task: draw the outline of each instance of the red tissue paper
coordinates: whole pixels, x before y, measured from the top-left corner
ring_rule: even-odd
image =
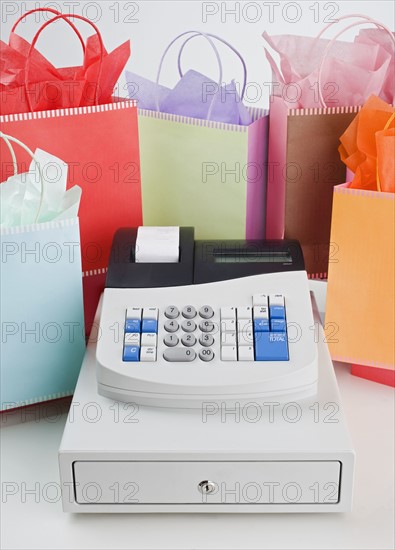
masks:
[[[111,52],[107,52],[98,29],[88,20],[80,16],[68,14],[64,15],[48,9],[54,13],[54,17],[42,25],[30,43],[12,30],[9,37],[9,42],[0,41],[0,115],[12,114],[110,103],[116,83],[130,56],[130,41],[126,41]],[[72,26],[81,42],[83,50],[83,62],[81,66],[57,68],[34,47],[39,36],[46,26],[61,18]],[[72,18],[81,19],[95,28],[96,33],[88,38],[85,44],[77,29],[71,22]]]

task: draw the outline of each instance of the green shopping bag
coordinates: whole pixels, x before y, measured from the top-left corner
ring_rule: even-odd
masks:
[[[159,225],[194,226],[197,239],[211,238],[258,239],[264,237],[267,158],[268,113],[260,109],[247,109],[242,103],[243,93],[238,97],[234,82],[224,87],[221,83],[222,69],[220,58],[211,37],[226,44],[241,60],[244,70],[244,91],[246,84],[246,65],[240,54],[229,44],[217,36],[191,31],[179,36],[190,35],[181,48],[180,53],[188,40],[202,34],[215,49],[220,69],[220,79],[218,84],[195,71],[189,71],[183,75],[179,64],[180,81],[172,91],[158,84],[163,58],[170,47],[179,37],[172,41],[165,51],[160,63],[156,84],[130,72],[126,74],[130,96],[138,99],[141,108],[138,113],[142,191],[143,221],[145,225]],[[206,102],[200,97],[205,84],[217,90]]]

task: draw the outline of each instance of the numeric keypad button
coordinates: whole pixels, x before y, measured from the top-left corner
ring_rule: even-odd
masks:
[[[187,347],[190,347],[195,345],[196,343],[196,339],[194,335],[192,334],[184,334],[181,339],[182,344]]]
[[[190,362],[194,360],[196,356],[195,350],[184,348],[178,348],[170,348],[164,351],[163,356],[166,361],[173,362]]]
[[[168,332],[172,333],[177,331],[179,329],[179,325],[177,321],[173,320],[167,320],[164,325],[164,329]]]
[[[184,307],[182,311],[182,316],[187,319],[193,319],[197,314],[195,307],[191,306],[192,305],[188,305]]]
[[[252,308],[249,306],[243,306],[237,308],[237,316],[238,320],[250,320],[252,316]]]
[[[228,320],[236,320],[236,308],[234,307],[222,307],[220,311],[221,321]]]
[[[206,349],[202,349],[199,353],[199,358],[203,361],[208,362],[214,359],[214,354],[213,350],[209,348],[204,348]]]
[[[164,314],[168,319],[176,319],[179,315],[179,311],[177,307],[172,305],[166,308]]]
[[[214,323],[211,321],[205,320],[207,321],[202,321],[199,326],[200,330],[205,333],[212,332],[214,329]]]
[[[249,332],[245,331],[246,332],[239,332],[238,335],[238,343],[239,347],[244,346],[250,346],[254,344],[254,338],[253,333],[254,332],[250,331]]]
[[[214,338],[211,334],[205,333],[200,336],[199,341],[200,345],[204,346],[205,347],[209,347],[213,345],[214,343]]]
[[[237,342],[236,332],[222,332],[221,337],[221,345],[224,346],[235,346]]]
[[[254,361],[254,350],[253,346],[241,346],[238,351],[239,359],[239,361]]]
[[[226,320],[221,320],[221,332],[236,332],[237,328],[236,321],[235,319],[228,319]]]
[[[221,360],[224,361],[237,361],[237,347],[235,346],[224,346],[222,347],[221,348]]]
[[[196,330],[196,324],[194,321],[190,320],[185,320],[187,321],[183,321],[181,325],[183,331],[186,332],[192,332]]]
[[[176,335],[172,334],[169,334],[165,336],[164,340],[164,344],[169,347],[173,347],[177,345],[179,341],[178,337]]]
[[[204,319],[209,319],[213,317],[214,315],[214,311],[212,307],[207,305],[205,305],[200,308],[199,313],[200,317],[201,317]]]

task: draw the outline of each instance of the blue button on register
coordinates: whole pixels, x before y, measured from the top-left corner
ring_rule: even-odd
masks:
[[[270,307],[270,318],[272,319],[276,318],[277,319],[285,319],[285,308],[284,306],[272,305]]]
[[[286,330],[286,326],[285,319],[272,319],[271,322],[271,331],[274,332],[285,332]]]
[[[254,319],[254,332],[269,332],[270,328],[269,325],[269,320],[267,319]]]
[[[142,326],[142,333],[157,333],[157,330],[158,324],[157,320],[149,319],[143,319]]]
[[[255,334],[255,353],[256,361],[289,361],[287,335],[285,332],[276,332],[278,333],[270,332],[261,332]]]
[[[136,346],[130,346],[126,345],[125,347],[124,345],[123,356],[123,361],[126,361],[139,362],[140,348]]]
[[[125,332],[128,333],[139,333],[140,331],[141,324],[141,320],[139,319],[126,319],[125,324]]]

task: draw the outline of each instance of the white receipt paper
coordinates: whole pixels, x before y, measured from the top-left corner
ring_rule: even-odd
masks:
[[[138,226],[135,253],[135,263],[179,263],[179,243],[180,227],[162,227]]]

